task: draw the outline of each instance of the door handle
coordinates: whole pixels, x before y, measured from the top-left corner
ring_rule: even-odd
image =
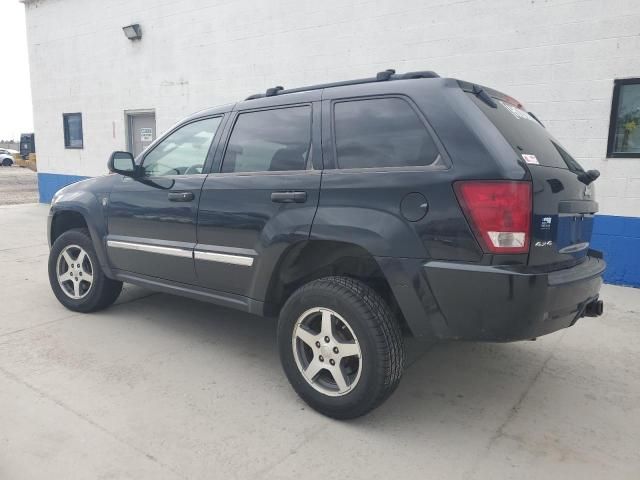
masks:
[[[272,202],[281,203],[302,203],[306,202],[307,198],[307,192],[303,191],[294,191],[292,192],[275,192],[271,193],[271,198]]]
[[[195,197],[193,193],[194,192],[170,192],[169,191],[168,196],[169,201],[176,202],[188,202],[193,201]]]

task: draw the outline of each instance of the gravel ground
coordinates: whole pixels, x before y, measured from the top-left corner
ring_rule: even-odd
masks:
[[[37,203],[39,200],[37,180],[37,174],[29,169],[14,166],[10,167],[0,167],[0,205],[9,205],[29,203]]]

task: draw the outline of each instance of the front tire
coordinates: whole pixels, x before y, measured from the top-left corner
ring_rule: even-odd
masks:
[[[87,229],[72,229],[59,236],[55,241],[50,251],[48,266],[50,285],[57,299],[67,308],[73,311],[86,313],[101,310],[113,304],[120,294],[122,287],[122,282],[110,279],[104,275],[97,256],[89,233]]]
[[[6,158],[2,160],[2,166],[9,167],[13,164],[13,161],[7,158]]]
[[[278,347],[283,368],[293,388],[304,401],[322,414],[339,419],[349,419],[364,415],[378,406],[391,395],[399,383],[404,367],[404,347],[400,326],[385,301],[372,289],[360,281],[346,277],[327,277],[306,284],[293,293],[283,307],[278,325]]]

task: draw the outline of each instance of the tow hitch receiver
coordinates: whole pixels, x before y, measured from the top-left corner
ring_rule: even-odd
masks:
[[[584,312],[584,316],[591,317],[595,317],[603,315],[603,300],[593,300],[592,302],[588,303],[586,307]]]

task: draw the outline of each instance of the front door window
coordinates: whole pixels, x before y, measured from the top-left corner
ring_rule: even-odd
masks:
[[[168,136],[157,145],[145,156],[143,164],[145,176],[187,175],[202,173],[211,143],[221,122],[221,117],[215,117],[193,122],[183,126]]]

